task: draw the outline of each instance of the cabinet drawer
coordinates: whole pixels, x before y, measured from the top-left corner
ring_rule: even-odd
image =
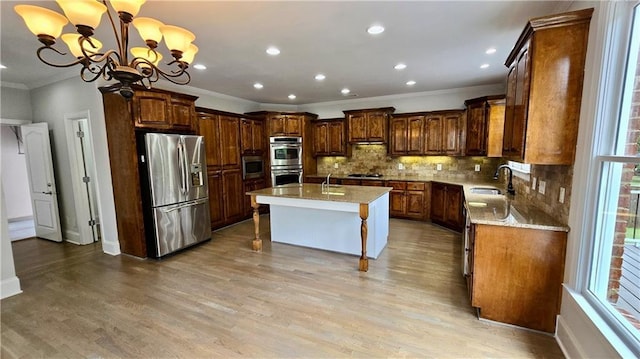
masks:
[[[364,178],[361,182],[361,185],[364,186],[375,186],[384,187],[384,181],[380,180],[364,180]]]
[[[424,191],[425,189],[425,183],[421,182],[407,182],[406,185],[406,189],[410,191]]]
[[[405,190],[406,188],[407,183],[402,181],[387,181],[387,187],[393,187],[394,190]]]

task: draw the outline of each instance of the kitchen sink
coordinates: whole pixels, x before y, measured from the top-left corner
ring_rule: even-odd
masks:
[[[502,191],[499,189],[491,187],[471,187],[470,192],[475,194],[496,195],[501,195]]]

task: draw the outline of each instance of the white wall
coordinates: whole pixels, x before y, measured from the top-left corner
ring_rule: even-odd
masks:
[[[10,220],[30,217],[33,215],[30,197],[26,162],[25,155],[19,153],[18,141],[12,129],[8,126],[2,125],[0,128],[0,171],[3,183],[4,197],[6,201],[7,207],[6,217]]]
[[[201,107],[240,114],[260,110],[259,103],[239,98],[189,86],[176,85],[165,81],[160,81],[156,87],[179,93],[192,95],[199,97],[196,101],[196,106]]]
[[[472,98],[490,95],[505,94],[505,84],[494,84],[489,85],[416,93],[347,100],[302,105],[298,106],[298,110],[313,113],[319,115],[319,118],[337,118],[345,116],[342,111],[347,110],[386,107],[395,107],[395,113],[415,112],[454,109],[464,109],[464,101]]]
[[[32,90],[31,94],[34,122],[47,122],[51,130],[52,148],[56,173],[57,190],[60,194],[59,199],[62,225],[65,236],[79,235],[76,220],[74,197],[71,181],[69,177],[70,167],[65,131],[64,115],[84,111],[89,111],[89,125],[92,136],[97,176],[96,180],[100,205],[99,212],[102,234],[102,242],[103,250],[107,253],[115,255],[121,253],[118,240],[107,142],[101,93],[98,90],[95,83],[86,83],[75,77]]]
[[[0,118],[4,119],[8,119],[31,120],[32,118],[30,92],[25,86],[2,82],[0,88]]]
[[[8,221],[6,215],[5,199],[3,194],[4,190],[2,185],[2,181],[0,181],[0,257],[1,261],[0,266],[0,299],[21,293],[20,282],[16,275],[11,244],[8,231]]]

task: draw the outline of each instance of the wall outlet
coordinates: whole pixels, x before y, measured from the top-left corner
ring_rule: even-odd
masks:
[[[565,197],[565,189],[564,187],[560,187],[559,193],[559,197],[558,201],[561,203],[564,203]]]
[[[537,178],[538,177],[533,177],[531,188],[534,192],[536,190]]]
[[[339,168],[339,163],[335,162],[337,163],[334,163],[334,168],[337,169]]]
[[[474,169],[476,172],[480,172],[481,169],[479,164],[476,164]]]
[[[538,186],[538,192],[543,195],[545,194],[546,186],[546,182],[541,180],[540,180]]]
[[[442,164],[437,164],[436,166],[436,170],[439,171],[443,170],[442,169]]]
[[[398,170],[402,170],[404,169],[404,165],[402,163],[398,163]]]

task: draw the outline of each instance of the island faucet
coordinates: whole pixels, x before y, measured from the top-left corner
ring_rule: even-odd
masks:
[[[326,179],[321,185],[321,190],[324,191],[325,185],[326,183],[327,190],[330,186],[330,179],[331,173],[329,173],[326,178]]]
[[[499,166],[496,170],[494,174],[494,180],[498,180],[500,170],[504,168],[508,170],[509,174],[508,185],[507,190],[508,194],[515,195],[515,191],[512,182],[512,177],[513,173],[511,168],[508,165],[504,164]]]

